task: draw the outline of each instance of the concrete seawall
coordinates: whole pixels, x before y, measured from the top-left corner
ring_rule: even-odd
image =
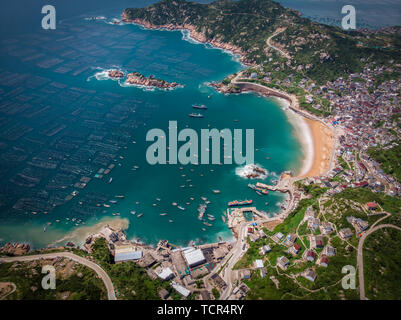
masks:
[[[242,92],[250,91],[251,92],[255,92],[268,97],[276,97],[284,99],[289,103],[289,108],[293,111],[302,116],[311,120],[320,121],[317,117],[314,117],[302,111],[298,108],[298,104],[295,96],[291,96],[287,94],[271,88],[269,88],[259,84],[248,82],[235,81],[234,84],[240,88]]]

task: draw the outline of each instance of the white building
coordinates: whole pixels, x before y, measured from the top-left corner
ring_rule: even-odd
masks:
[[[263,261],[260,259],[256,259],[258,260],[255,260],[254,264],[255,268],[260,269],[264,267]]]
[[[185,259],[186,260],[189,267],[193,267],[204,263],[206,262],[206,259],[203,254],[201,249],[190,248],[183,251]]]
[[[167,268],[163,268],[161,272],[158,274],[157,274],[159,278],[162,278],[160,279],[167,281],[165,280],[169,280],[173,278],[174,278],[174,274],[172,270],[168,267]]]
[[[191,294],[190,290],[189,290],[173,281],[172,280],[171,285],[178,293],[180,293],[182,296],[187,297]]]

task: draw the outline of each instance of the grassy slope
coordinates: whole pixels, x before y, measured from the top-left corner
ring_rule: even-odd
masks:
[[[364,268],[366,292],[366,296],[370,299],[400,299],[401,293],[401,288],[399,284],[401,283],[401,267],[399,262],[401,261],[401,253],[399,249],[399,244],[401,241],[401,233],[400,231],[388,228],[389,229],[378,230],[367,238],[364,247]]]

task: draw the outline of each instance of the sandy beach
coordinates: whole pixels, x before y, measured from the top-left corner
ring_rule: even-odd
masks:
[[[330,159],[333,146],[334,142],[334,135],[332,131],[325,125],[321,122],[305,118],[304,120],[309,127],[313,138],[313,150],[314,148],[312,166],[305,173],[301,171],[300,176],[303,177],[311,177],[318,176],[322,174],[329,168],[330,164]]]
[[[280,103],[285,111],[289,121],[294,128],[295,133],[302,146],[304,157],[302,165],[296,176],[301,178],[318,176],[324,173],[329,168],[330,162],[330,158],[334,141],[334,136],[331,130],[326,125],[319,121],[306,118],[285,107],[289,105],[287,101],[279,98]]]

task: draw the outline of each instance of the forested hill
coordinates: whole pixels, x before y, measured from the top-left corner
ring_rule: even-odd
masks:
[[[388,28],[382,31],[365,33],[357,31],[347,32],[337,27],[320,24],[301,17],[295,10],[285,8],[272,0],[241,0],[237,1],[227,0],[217,1],[210,4],[200,4],[183,0],[163,0],[155,4],[144,8],[131,8],[124,10],[124,17],[128,20],[142,20],[156,26],[171,24],[177,27],[192,25],[209,40],[217,41],[239,47],[245,54],[246,59],[260,65],[268,65],[272,61],[281,63],[281,71],[289,74],[297,71],[301,71],[310,78],[320,83],[353,73],[360,72],[363,65],[368,61],[375,61],[380,64],[401,63],[401,28]],[[267,38],[276,33],[269,43],[277,49],[273,49],[267,42]]]

